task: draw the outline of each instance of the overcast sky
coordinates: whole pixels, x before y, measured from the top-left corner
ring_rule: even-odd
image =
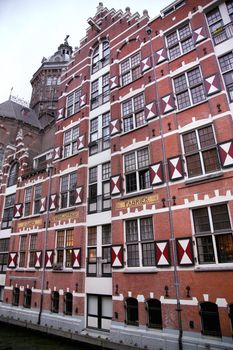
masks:
[[[17,96],[26,100],[30,101],[31,89],[30,81],[34,72],[39,68],[42,58],[51,56],[57,49],[58,45],[63,42],[66,35],[70,34],[69,43],[72,47],[79,46],[79,42],[85,35],[85,31],[88,26],[87,22],[87,18],[94,17],[99,1],[94,0],[0,0],[0,97],[0,104],[9,98],[11,88],[13,87],[12,95]],[[103,1],[103,5],[109,9],[114,8],[118,10],[122,8],[123,12],[128,5],[132,14],[136,12],[142,15],[144,9],[148,10],[150,18],[155,17],[165,7],[173,1],[171,0],[107,0]]]

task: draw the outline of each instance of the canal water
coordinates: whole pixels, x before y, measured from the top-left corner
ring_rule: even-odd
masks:
[[[59,337],[56,337],[52,335],[49,335],[24,328],[10,325],[0,322],[0,350],[89,350],[98,349],[98,347],[94,347],[81,343]]]

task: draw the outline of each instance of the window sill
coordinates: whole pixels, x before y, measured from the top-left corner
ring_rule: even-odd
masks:
[[[233,269],[233,263],[228,263],[230,264],[223,264],[223,266],[217,265],[209,266],[211,265],[205,266],[197,266],[194,268],[194,272],[205,272],[227,271],[232,271]]]
[[[181,113],[195,107],[207,102],[208,101],[208,97],[205,97],[207,98],[195,104],[193,104],[184,108],[180,109],[179,110],[177,105],[176,109],[176,113]],[[177,101],[177,98],[174,99]]]
[[[123,273],[127,273],[125,274],[132,273],[158,273],[157,267],[153,266],[149,267],[128,267],[123,270]]]
[[[142,128],[148,125],[148,123],[146,120],[145,124],[142,125],[131,130],[126,131],[122,131],[121,135],[119,136],[123,136],[127,135],[132,132],[137,131],[137,130]]]
[[[125,88],[126,87],[135,82],[139,80],[143,77],[143,73],[141,73],[141,76],[135,79],[124,85],[121,84],[123,83],[120,84],[119,89]]]
[[[169,63],[173,62],[178,59],[181,58],[186,55],[190,53],[191,52],[196,50],[196,46],[193,47],[193,48],[184,53],[183,53],[180,55],[174,58],[170,59],[170,56],[169,59]],[[167,52],[169,52],[169,48],[167,46]]]
[[[73,273],[73,269],[71,268],[63,268],[61,269],[57,269],[59,270],[52,269],[51,271],[54,273]]]
[[[58,214],[65,213],[66,212],[75,211],[76,207],[77,206],[71,206],[73,207],[65,208],[57,208],[56,213],[55,211],[55,215]]]
[[[122,195],[121,198],[122,199],[126,199],[130,198],[137,197],[148,194],[155,192],[153,190],[153,188],[149,188],[149,189],[142,190],[137,192],[134,192]]]
[[[222,177],[225,174],[221,171],[220,171],[216,173],[212,173],[207,175],[203,175],[199,177],[192,178],[188,180],[185,181],[185,185],[191,185],[196,183],[201,182],[212,180],[216,178]]]

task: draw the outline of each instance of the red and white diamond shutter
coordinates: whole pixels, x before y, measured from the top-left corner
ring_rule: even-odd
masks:
[[[52,250],[47,250],[45,256],[45,268],[52,268],[53,264],[54,255],[54,251]]]
[[[171,181],[175,181],[183,178],[183,171],[182,160],[181,156],[176,156],[178,157],[169,158],[168,160],[168,164],[170,179]]]
[[[14,207],[14,213],[13,217],[16,218],[20,218],[22,216],[23,212],[23,204],[21,203],[17,203],[19,204],[15,204]]]
[[[218,145],[220,158],[222,167],[224,168],[228,167],[232,167],[233,165],[233,140],[230,140],[230,141],[223,143],[222,143]]]
[[[161,48],[161,49],[155,52],[155,63],[158,64],[166,60],[167,58],[167,52],[166,48]]]
[[[149,120],[157,116],[158,116],[157,105],[156,101],[150,103],[145,106],[145,114],[146,120]]]
[[[36,251],[36,257],[35,264],[35,268],[40,268],[41,267],[42,257],[42,251]]]
[[[110,123],[110,131],[111,135],[113,135],[121,132],[121,123],[119,119],[114,119],[116,120],[112,120]]]
[[[80,268],[81,266],[81,249],[79,248],[75,248],[74,250],[73,248],[72,255],[72,267],[75,268]]]
[[[176,238],[177,248],[177,259],[178,265],[192,265],[194,264],[194,260],[192,244],[192,239],[190,238],[178,238],[177,240]]]
[[[115,175],[117,176],[112,176],[110,181],[111,195],[116,195],[120,193],[121,193],[121,182],[122,180],[121,175]]]
[[[79,150],[85,147],[85,135],[82,135],[78,137],[77,142],[77,149]]]
[[[76,199],[75,204],[79,204],[82,203],[83,199],[83,187],[77,187],[76,190]]]
[[[205,39],[206,37],[206,32],[204,27],[200,27],[198,28],[193,30],[193,39],[195,44],[196,44]]]
[[[170,264],[170,258],[169,241],[167,240],[165,241],[156,241],[155,244],[155,251],[156,265],[159,266],[169,266]]]
[[[40,213],[45,211],[46,209],[46,197],[42,197],[40,200]]]
[[[141,70],[143,74],[146,70],[147,70],[151,68],[151,57],[149,56],[145,58],[141,61]]]
[[[58,198],[57,194],[51,194],[49,200],[49,210],[53,210],[57,208],[58,204],[57,201],[58,203]]]
[[[62,108],[58,110],[57,113],[57,120],[62,119],[64,115],[64,108]]]
[[[219,75],[217,73],[212,75],[208,77],[205,77],[204,79],[204,83],[207,97],[218,92],[221,90],[221,87]]]
[[[158,162],[150,166],[150,177],[151,185],[157,185],[162,184],[164,180],[163,175],[162,162]]]
[[[111,77],[109,82],[110,86],[110,89],[113,89],[118,86],[119,83],[117,82],[119,82],[118,77],[119,76],[115,76]]]
[[[11,252],[9,253],[8,262],[8,267],[11,268],[16,268],[17,264],[17,252]]]
[[[171,94],[168,95],[161,98],[161,110],[162,114],[168,113],[169,112],[175,109],[175,107],[174,96]]]
[[[85,94],[81,96],[80,99],[80,107],[82,107],[86,105],[86,94]]]
[[[123,246],[121,245],[114,245],[116,246],[112,246],[111,255],[111,264],[113,268],[119,268],[123,267]]]
[[[54,158],[52,159],[56,160],[61,158],[62,150],[63,149],[59,146],[55,148],[54,151]]]

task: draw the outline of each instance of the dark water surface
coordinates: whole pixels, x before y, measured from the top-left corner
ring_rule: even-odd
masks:
[[[10,325],[0,322],[0,350],[88,350],[99,349],[98,347],[94,347],[62,338],[49,335],[24,328]]]

